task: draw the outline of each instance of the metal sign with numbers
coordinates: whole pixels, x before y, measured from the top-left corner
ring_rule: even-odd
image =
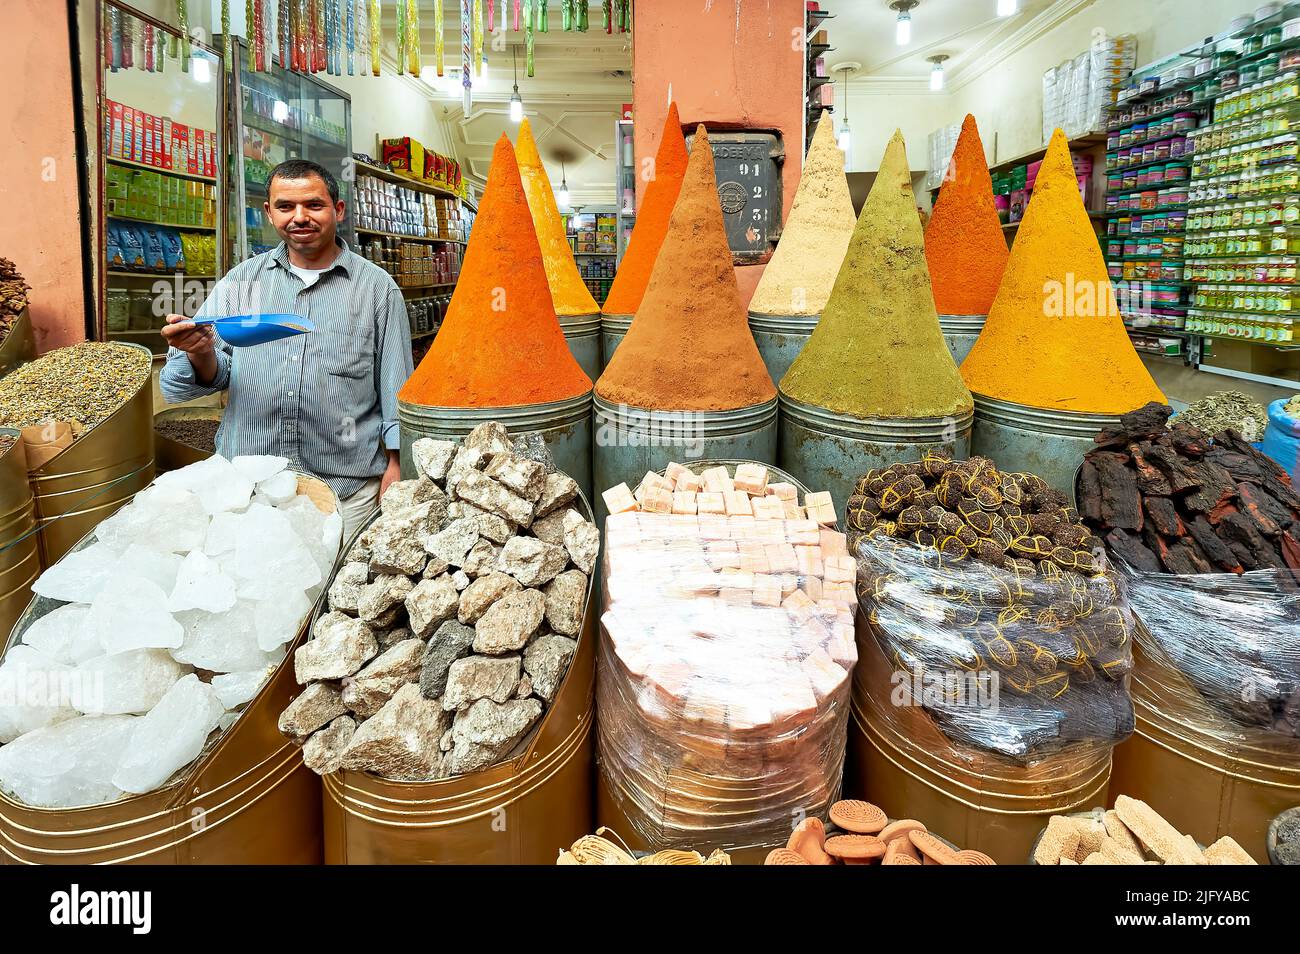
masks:
[[[708,133],[715,163],[715,176],[730,249],[736,264],[754,264],[766,261],[774,250],[782,230],[782,189],[781,168],[785,157],[781,138],[773,133],[720,131]],[[688,149],[694,136],[687,136]]]

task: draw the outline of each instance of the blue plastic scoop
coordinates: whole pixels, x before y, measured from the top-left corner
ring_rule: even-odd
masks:
[[[315,330],[311,319],[293,314],[255,314],[210,318],[200,318],[192,319],[195,325],[213,325],[224,342],[236,347],[250,347]]]

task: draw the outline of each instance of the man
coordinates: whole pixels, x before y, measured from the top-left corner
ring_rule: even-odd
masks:
[[[283,240],[276,248],[239,264],[218,282],[196,317],[217,317],[263,313],[288,313],[310,318],[316,330],[254,347],[234,349],[220,340],[211,325],[198,325],[181,315],[169,315],[162,333],[171,347],[159,380],[164,397],[173,403],[228,390],[228,404],[216,438],[216,450],[228,458],[252,453],[288,457],[292,466],[326,480],[342,501],[346,540],[374,510],[382,493],[399,476],[396,392],[413,371],[409,323],[400,289],[385,271],[348,249],[335,233],[346,212],[334,175],[315,162],[293,158],[272,169],[264,211]]]

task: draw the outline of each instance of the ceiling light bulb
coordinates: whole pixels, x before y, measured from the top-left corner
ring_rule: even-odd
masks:
[[[570,196],[566,181],[562,180],[560,187],[556,194],[557,204],[562,208],[566,208],[569,206]]]
[[[851,131],[847,119],[844,119],[837,134],[837,145],[844,155],[846,170],[848,167],[852,140]]]
[[[897,18],[896,27],[896,44],[900,46],[908,45],[911,41],[911,19],[910,14],[906,11],[900,11]]]
[[[930,89],[933,91],[939,91],[943,89],[944,85],[944,71],[941,63],[934,63],[930,76]]]
[[[1014,15],[1017,11],[1018,5],[1017,0],[997,0],[997,16],[1004,17]]]
[[[192,57],[192,74],[196,82],[207,83],[211,81],[211,70],[210,65],[207,59],[197,54]]]
[[[522,121],[524,113],[523,104],[516,85],[511,97],[509,107],[509,117],[511,122],[518,123]]]

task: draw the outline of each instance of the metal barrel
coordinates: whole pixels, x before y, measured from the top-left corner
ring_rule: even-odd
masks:
[[[29,473],[40,530],[39,536],[43,567],[52,566],[79,540],[151,482],[155,475],[153,432],[152,378],[150,374],[125,404],[54,457]],[[134,343],[118,343],[150,354],[148,349]]]
[[[856,625],[859,660],[854,671],[843,798],[862,798],[882,808],[890,818],[919,818],[934,832],[961,847],[985,852],[1000,864],[1022,864],[1051,815],[1080,811],[1106,803],[1111,773],[1111,749],[1102,747],[1085,755],[1047,757],[1025,765],[949,741],[921,708],[892,705],[892,668],[860,613]]]
[[[556,402],[493,408],[452,408],[417,405],[399,401],[400,445],[401,472],[404,478],[415,477],[415,470],[410,447],[416,440],[426,437],[460,442],[476,427],[484,422],[497,421],[506,427],[513,438],[534,433],[541,436],[558,470],[571,476],[589,496],[592,488],[591,391],[575,397]]]
[[[322,778],[326,864],[554,864],[558,851],[593,830],[594,712],[595,649],[598,614],[594,573],[589,581],[586,608],[575,654],[556,696],[537,727],[508,760],[472,774],[428,782],[387,780],[371,774],[344,770]],[[582,511],[591,516],[590,501],[581,497]]]
[[[169,438],[158,430],[158,425],[166,421],[189,420],[221,420],[224,410],[219,407],[180,407],[166,409],[155,414],[154,419],[155,464],[158,474],[178,469],[199,462],[212,456],[213,452],[200,449]]]
[[[928,451],[942,451],[957,459],[969,457],[973,416],[970,411],[959,417],[928,418],[860,419],[796,401],[782,392],[780,396],[781,414],[780,464],[813,490],[829,490],[838,511],[841,515],[858,477],[868,470],[921,459]]]
[[[622,482],[634,489],[648,471],[660,471],[673,461],[687,465],[702,458],[738,459],[770,464],[776,463],[777,425],[777,402],[775,398],[761,404],[731,410],[711,411],[657,411],[611,403],[594,394],[594,481],[598,494]],[[602,498],[597,497],[597,521],[601,526],[607,513]]]
[[[1073,497],[1075,474],[1085,455],[1094,445],[1094,438],[1101,429],[1118,425],[1119,415],[1084,413],[1036,408],[974,394],[975,419],[971,443],[971,453],[988,458],[1003,472],[1023,472],[1038,475],[1051,486]]]
[[[600,374],[603,367],[602,360],[601,316],[599,312],[587,315],[573,316],[557,316],[573,357],[594,384]]]
[[[821,315],[801,316],[777,315],[749,312],[749,326],[761,356],[774,383],[779,383],[801,351],[819,320]]]
[[[14,443],[0,457],[0,632],[8,633],[31,599],[30,587],[41,571],[34,505],[19,430],[0,427],[0,434],[14,438]]]
[[[278,730],[279,714],[298,692],[292,659],[315,614],[309,612],[281,663],[232,725],[162,789],[104,804],[72,809],[33,808],[0,793],[0,864],[321,864],[322,830],[319,780],[303,763],[299,747],[287,741]],[[307,494],[325,513],[337,510],[338,500],[325,482],[299,473],[299,493]],[[36,596],[10,634],[8,647],[14,646],[34,621],[63,603]],[[94,541],[89,534],[74,547],[80,550]],[[323,589],[316,608],[325,602]]]
[[[28,309],[25,306],[11,326],[9,332],[0,343],[0,377],[21,365],[36,359],[36,350],[34,332]]]
[[[1141,638],[1135,640],[1131,689],[1136,719],[1135,734],[1115,748],[1112,792],[1144,800],[1155,807],[1176,828],[1206,846],[1228,834],[1261,864],[1268,864],[1267,837],[1270,822],[1279,812],[1300,804],[1300,740],[1236,726],[1207,704],[1193,685],[1169,664],[1144,650]]]
[[[617,348],[629,330],[634,316],[623,314],[609,314],[601,313],[601,348],[602,358],[601,371],[607,366]]]
[[[987,315],[938,315],[939,323],[946,343],[956,363],[960,365],[969,353],[982,330],[987,319]]]

